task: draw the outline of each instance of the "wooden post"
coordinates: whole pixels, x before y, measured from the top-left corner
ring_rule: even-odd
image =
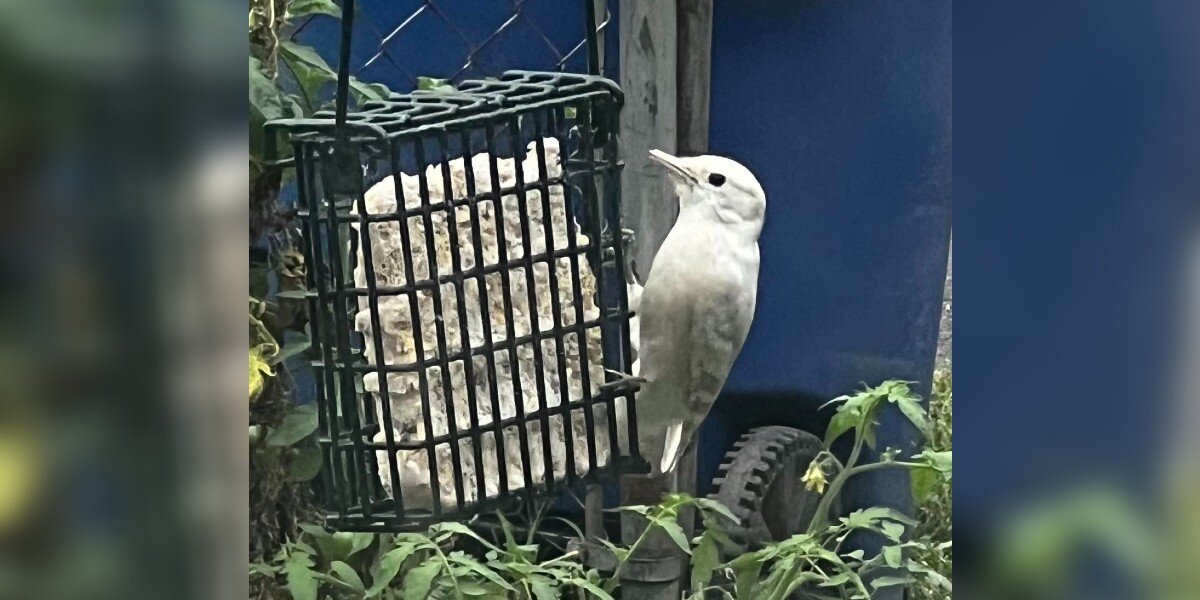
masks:
[[[604,24],[609,20],[610,14],[608,10],[608,4],[607,0],[594,0],[593,4],[594,16],[597,27],[597,37],[598,73],[605,77],[605,38],[607,33],[615,24],[612,23]]]
[[[592,544],[601,539],[607,539],[603,524],[603,488],[598,485],[588,485],[586,489],[585,502],[585,535]]]
[[[626,96],[621,121],[622,159],[626,162],[622,174],[623,222],[635,232],[633,255],[640,277],[649,273],[653,258],[674,222],[678,206],[664,170],[649,162],[648,151],[655,148],[674,154],[701,154],[707,151],[711,56],[712,0],[680,0],[661,2],[620,0],[621,86]],[[687,557],[666,535],[652,534],[622,571],[623,597],[635,600],[680,598]],[[621,483],[621,504],[653,504],[659,502],[664,494],[674,491],[696,492],[696,451],[694,439],[681,459],[675,477],[626,476]],[[622,514],[622,541],[629,545],[644,531],[645,522],[636,515]],[[682,525],[691,532],[694,516],[683,515]]]
[[[676,76],[677,98],[677,149],[679,155],[700,155],[708,152],[711,75],[711,56],[713,0],[677,0],[677,67]],[[697,438],[693,437],[679,461],[675,490],[695,495],[697,486]],[[681,524],[689,537],[693,534],[695,519],[694,511],[689,509],[681,512]]]
[[[678,63],[676,76],[677,86],[677,149],[681,155],[695,155],[708,153],[709,114],[711,79],[711,49],[713,18],[713,0],[677,0],[678,37],[677,42]]]
[[[684,553],[660,528],[648,534],[635,553],[628,558],[620,576],[622,598],[628,600],[678,600],[681,596],[686,562]],[[644,505],[657,504],[665,493],[671,492],[675,478],[667,476],[629,475],[621,479],[621,505]],[[648,522],[639,515],[630,513],[621,513],[621,536],[623,544],[632,545],[645,531]]]
[[[622,221],[634,231],[633,260],[643,278],[647,275],[655,253],[665,237],[676,215],[677,205],[671,192],[665,171],[650,162],[649,150],[658,149],[671,153],[676,153],[676,12],[674,2],[649,2],[634,0],[620,0],[620,83],[626,97],[620,123],[621,157],[625,164],[622,174]],[[622,596],[631,600],[678,600],[681,590],[682,554],[666,535],[650,535],[622,570]],[[656,504],[671,486],[670,478],[632,475],[621,478],[621,505]],[[646,522],[637,515],[625,513],[621,515],[622,543],[631,544],[645,531]]]
[[[677,212],[677,202],[673,199],[665,171],[649,161],[648,151],[655,148],[674,154],[677,148],[676,39],[676,7],[674,2],[648,2],[644,0],[620,0],[620,83],[625,96],[620,129],[622,157],[625,163],[622,175],[623,222],[636,232],[633,251],[639,274],[644,278],[649,272],[653,257],[668,232]]]

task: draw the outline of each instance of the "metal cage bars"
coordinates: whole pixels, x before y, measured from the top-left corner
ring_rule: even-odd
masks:
[[[309,262],[307,298],[314,344],[321,354],[312,364],[318,376],[322,439],[326,462],[322,482],[333,523],[343,529],[400,529],[508,504],[515,497],[549,494],[582,480],[596,480],[643,467],[638,458],[634,390],[628,386],[606,387],[593,396],[587,363],[598,359],[608,368],[627,373],[631,362],[627,302],[624,285],[615,135],[620,96],[611,83],[594,77],[514,72],[497,81],[465,82],[461,94],[392,96],[353,115],[342,129],[330,129],[328,116],[273,123],[291,132],[301,207],[299,214]],[[419,218],[429,233],[433,213],[469,208],[474,267],[465,269],[457,245],[452,243],[450,272],[439,274],[437,260],[430,260],[425,279],[418,279],[412,265],[413,243],[405,226],[399,227],[404,257],[405,286],[377,286],[370,239],[371,225]],[[467,330],[460,326],[459,353],[450,353],[443,313],[442,285],[452,285],[459,324],[466,321],[465,283],[473,280],[481,291],[489,274],[499,274],[503,288],[505,340],[494,341],[490,325],[483,327],[483,345],[471,346]],[[561,404],[548,407],[544,380],[535,381],[538,409],[525,413],[519,375],[512,378],[515,415],[502,419],[498,398],[495,352],[507,352],[509,367],[518,365],[517,347],[532,343],[537,371],[542,373],[542,342],[553,342]],[[407,295],[414,320],[415,363],[388,365],[382,344],[379,299],[391,295]],[[348,152],[371,163],[382,155],[395,178],[397,211],[374,215],[367,210],[361,175],[349,187],[335,172],[360,160],[344,161]],[[553,326],[543,332],[531,315],[529,336],[516,335],[511,284],[515,269],[523,269],[530,308],[535,308],[533,272],[538,263],[545,263],[550,277]],[[419,377],[424,440],[397,440],[392,431],[393,414],[387,384],[391,372],[415,372]],[[502,226],[497,228],[499,261],[489,266],[482,257],[479,205],[490,201],[501,224],[504,196],[515,195],[520,213],[522,257],[509,260]],[[515,186],[479,192],[469,158],[476,138],[482,137],[492,186],[498,186],[498,156],[509,150],[516,158],[524,140],[533,137],[538,174],[527,184],[519,159]],[[485,357],[493,422],[480,424],[476,389],[467,385],[469,424],[456,423],[450,388],[450,364],[460,360],[470,381],[476,355]],[[568,246],[555,249],[550,220],[543,222],[546,252],[532,253],[527,192],[538,189],[543,217],[550,214],[550,188],[563,186]],[[432,503],[430,511],[405,507],[396,453],[400,448],[427,451]],[[444,190],[449,191],[450,161],[456,153],[465,157],[467,196],[431,202],[427,166],[439,165]],[[367,299],[377,364],[368,364],[349,324],[361,298]],[[571,401],[563,341],[572,334],[579,344],[583,399]],[[522,481],[516,486],[506,478],[503,432],[514,425],[519,437]],[[449,431],[438,436],[432,424],[430,366],[438,366]],[[584,321],[579,256],[594,273],[600,318]],[[569,258],[574,320],[565,325],[554,261]],[[565,477],[556,479],[549,438],[553,416],[561,417],[566,444]],[[499,480],[498,494],[489,498],[484,483],[483,437],[492,434]],[[420,205],[408,208],[398,177],[410,153],[419,184]],[[416,293],[430,291],[436,316],[435,340],[423,339]],[[593,408],[599,404],[606,412],[609,457],[604,466],[599,464]],[[543,482],[534,483],[528,424],[540,423]],[[475,503],[466,499],[460,442],[467,440],[474,463]],[[550,177],[544,144],[548,134],[559,142],[562,177]],[[380,413],[366,401],[362,377],[372,372],[379,378]],[[385,450],[393,497],[382,492],[373,453]],[[439,482],[437,448],[449,445],[454,481]],[[360,248],[366,275],[365,287],[346,283]],[[599,328],[603,356],[589,358],[585,336],[589,328]],[[626,407],[626,455],[622,457],[618,434],[617,401]],[[587,442],[587,473],[576,472],[573,447]],[[454,485],[455,511],[441,506],[441,487]],[[570,423],[578,412],[585,421],[585,439],[576,439]],[[588,243],[577,245],[575,219],[588,231]],[[384,444],[369,441],[381,426],[376,417],[383,418]],[[432,361],[425,360],[425,344],[432,342],[438,348]],[[480,294],[480,309],[489,324],[488,303]],[[432,235],[425,235],[426,254],[432,256]],[[357,224],[357,239],[349,231]]]

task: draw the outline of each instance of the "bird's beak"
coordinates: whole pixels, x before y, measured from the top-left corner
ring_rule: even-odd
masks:
[[[657,149],[653,149],[648,152],[651,160],[660,164],[666,168],[668,172],[686,181],[693,183],[698,183],[698,179],[685,167],[679,158]]]

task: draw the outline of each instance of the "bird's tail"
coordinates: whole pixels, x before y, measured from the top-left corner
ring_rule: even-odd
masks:
[[[683,439],[683,422],[679,422],[669,425],[666,429],[662,456],[660,463],[660,472],[664,474],[669,473],[673,471],[683,451],[684,444]]]

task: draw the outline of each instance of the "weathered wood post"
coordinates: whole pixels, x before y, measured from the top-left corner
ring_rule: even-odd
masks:
[[[665,172],[650,163],[648,153],[653,147],[674,154],[698,154],[707,151],[711,48],[712,0],[677,0],[673,2],[642,2],[622,0],[620,23],[621,84],[626,100],[621,121],[622,157],[626,164],[621,177],[625,225],[635,231],[634,259],[642,278],[649,273],[653,258],[674,222],[678,208]],[[622,597],[634,600],[677,599],[682,593],[687,564],[686,555],[661,531],[650,535],[622,571]],[[666,493],[677,491],[696,492],[696,456],[694,439],[680,462],[675,477],[626,476],[621,483],[621,504],[656,504]],[[622,514],[622,542],[632,544],[645,529],[645,522],[638,515]],[[680,518],[689,536],[693,528],[694,517],[690,512]]]

